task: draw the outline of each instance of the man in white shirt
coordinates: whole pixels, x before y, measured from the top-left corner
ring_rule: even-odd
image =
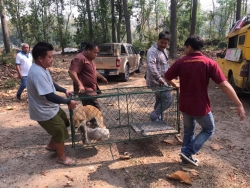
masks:
[[[18,75],[21,80],[21,84],[17,92],[16,97],[19,102],[21,99],[21,95],[23,91],[26,87],[27,80],[27,76],[30,68],[32,64],[32,56],[30,52],[29,51],[29,45],[26,43],[22,43],[22,51],[19,52],[16,56],[16,67],[18,74]]]

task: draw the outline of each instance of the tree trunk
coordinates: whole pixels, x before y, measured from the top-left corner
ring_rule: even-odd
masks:
[[[3,40],[6,53],[9,53],[11,50],[10,40],[8,30],[8,28],[7,24],[6,19],[4,8],[4,4],[3,0],[0,0],[0,11],[1,21],[3,36]]]
[[[16,25],[17,29],[17,32],[19,37],[21,41],[21,42],[25,42],[24,39],[23,30],[22,29],[22,25],[20,24],[22,24],[21,20],[20,11],[20,6],[19,8],[20,4],[19,0],[18,1],[17,3],[16,1],[16,7],[17,5],[16,9],[17,13],[16,17],[17,15],[17,20],[18,20]]]
[[[191,22],[191,26],[190,35],[195,35],[196,22],[197,10],[197,4],[198,4],[197,0],[193,0],[192,15]]]
[[[236,21],[240,19],[241,17],[241,0],[237,0],[236,14]]]
[[[124,15],[126,24],[126,28],[127,42],[128,43],[132,44],[131,30],[130,25],[130,16],[128,11],[127,0],[123,0]]]
[[[60,46],[62,49],[62,54],[64,54],[64,50],[63,35],[63,31],[62,24],[63,24],[61,20],[61,11],[59,10],[59,6],[57,6],[56,9],[56,15],[58,28],[57,32],[58,31],[57,33],[60,44]],[[59,3],[57,0],[57,4],[59,5]],[[45,31],[45,28],[44,29]]]
[[[157,0],[155,0],[155,16],[156,24],[156,28],[157,34],[159,32],[159,28],[158,19],[158,9],[157,11],[158,6],[157,3],[158,5]]]
[[[118,18],[117,31],[117,42],[120,43],[121,41],[121,35],[120,31],[122,18],[122,1],[118,0],[117,2],[118,6],[117,4],[119,11],[118,9],[119,14]]]
[[[248,2],[247,0],[246,0],[245,7],[245,14],[247,14]]]
[[[115,25],[116,19],[114,13],[114,0],[111,0],[111,9],[112,23],[112,42],[116,42],[116,38]]]
[[[90,1],[88,0],[86,0],[86,6],[88,17],[89,32],[89,40],[92,41],[93,39],[93,31],[92,20],[90,6]]]
[[[213,26],[212,30],[213,32],[214,30],[215,22],[215,18],[214,20],[215,14],[215,5],[214,0],[212,0],[213,8],[213,21],[212,28]],[[214,32],[213,33],[211,37],[213,40],[215,38],[214,33]]]
[[[171,4],[170,9],[171,13],[170,18],[171,19],[170,22],[171,22],[170,25],[170,31],[172,38],[171,36],[170,45],[170,57],[172,58],[176,58],[177,54],[177,12],[176,14],[177,10],[177,0],[171,0]]]

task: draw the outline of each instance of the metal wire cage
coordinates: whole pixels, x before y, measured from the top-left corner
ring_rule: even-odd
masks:
[[[133,140],[156,136],[180,133],[180,126],[179,101],[179,94],[178,89],[166,86],[155,86],[153,87],[135,87],[117,88],[98,91],[86,92],[80,95],[78,94],[71,96],[71,99],[81,101],[97,99],[101,109],[104,125],[109,129],[110,135],[109,140],[92,142],[88,146]],[[160,99],[160,103],[162,108],[162,97],[163,92],[170,92],[172,96],[171,106],[164,111],[161,111],[161,121],[155,122],[150,119],[150,115],[154,108],[156,100],[155,96],[158,95]],[[80,132],[76,132],[76,129],[73,123],[73,110],[69,110],[71,127],[72,145],[73,149],[76,145],[86,146],[85,144],[81,142],[81,136]]]

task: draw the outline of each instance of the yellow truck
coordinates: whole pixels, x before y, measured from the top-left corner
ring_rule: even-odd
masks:
[[[250,65],[249,67],[250,61],[250,18],[245,17],[235,23],[230,32],[226,38],[227,45],[227,49],[222,53],[217,53],[217,62],[220,67],[230,83],[238,94],[241,93],[250,93]]]

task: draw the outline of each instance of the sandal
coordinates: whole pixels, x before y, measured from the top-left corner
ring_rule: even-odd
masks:
[[[76,160],[71,159],[73,158],[67,157],[65,156],[63,160],[61,160],[57,159],[57,162],[67,166],[75,166],[76,164]]]

